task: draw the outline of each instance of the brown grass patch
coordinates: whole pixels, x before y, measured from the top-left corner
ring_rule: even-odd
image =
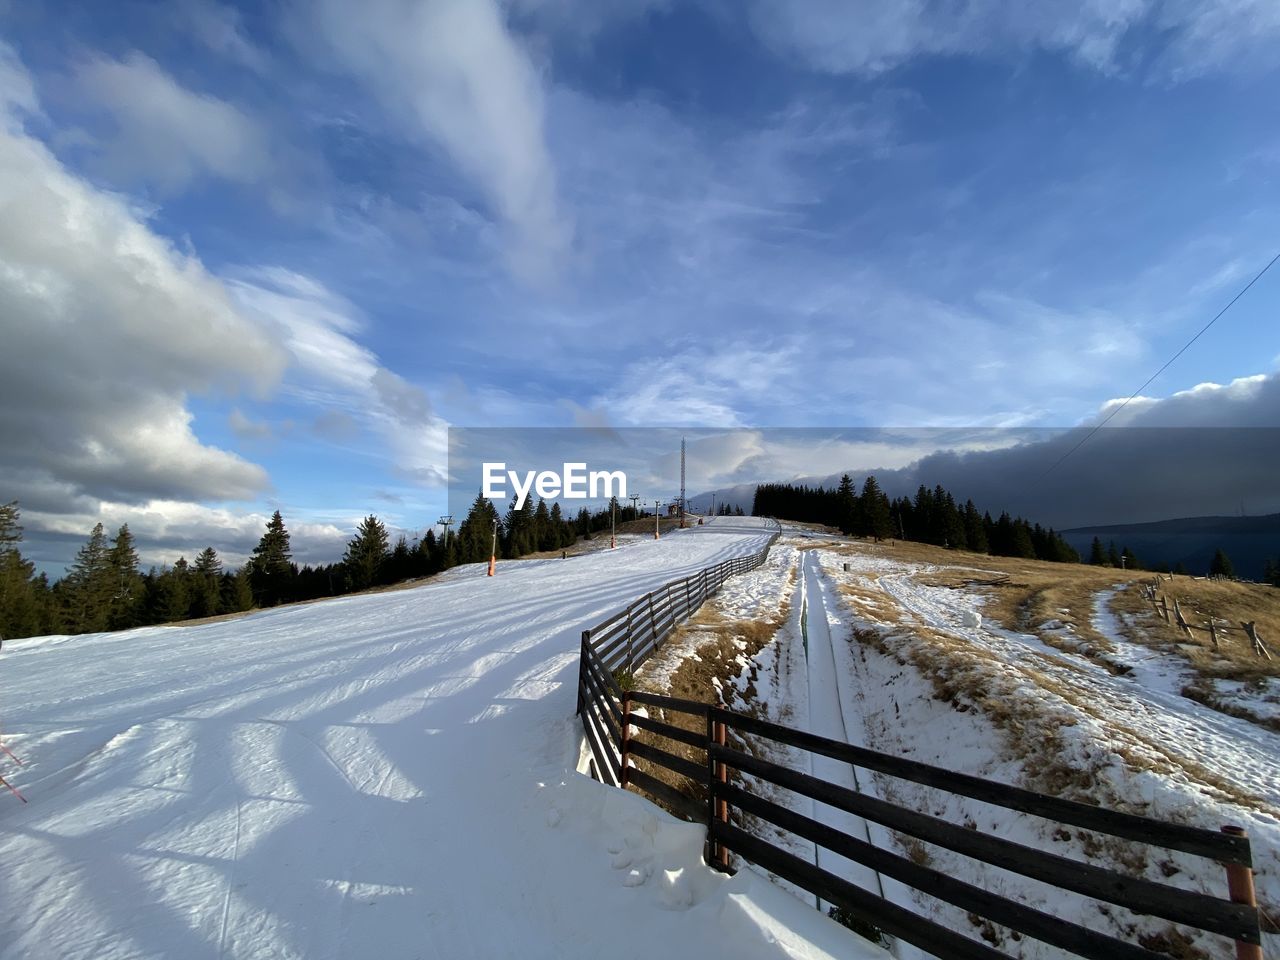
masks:
[[[845,555],[881,555],[902,561],[928,564],[938,569],[920,573],[921,583],[977,592],[987,597],[981,613],[1009,630],[1033,634],[1052,647],[1092,659],[1113,673],[1127,673],[1127,668],[1113,658],[1113,646],[1092,627],[1095,594],[1122,584],[1109,606],[1119,617],[1125,639],[1181,656],[1202,678],[1256,682],[1268,677],[1280,677],[1280,591],[1268,585],[1178,577],[1162,580],[1160,590],[1170,605],[1176,596],[1191,625],[1204,627],[1211,616],[1228,628],[1214,651],[1207,631],[1194,631],[1192,642],[1173,624],[1165,624],[1142,594],[1142,587],[1155,575],[1148,572],[991,556],[902,541],[850,543],[846,541],[821,544]],[[1258,633],[1274,659],[1255,656],[1239,621],[1256,621]],[[1072,633],[1044,628],[1054,620],[1073,626]],[[1212,697],[1188,694],[1214,708],[1220,708]]]
[[[1256,681],[1266,677],[1280,677],[1280,590],[1267,585],[1229,581],[1215,581],[1176,576],[1160,580],[1158,591],[1167,600],[1172,620],[1173,600],[1177,599],[1187,621],[1194,627],[1205,627],[1211,616],[1228,629],[1219,635],[1219,649],[1213,649],[1210,636],[1205,630],[1194,630],[1191,641],[1174,623],[1166,624],[1136,585],[1118,594],[1112,602],[1112,609],[1127,618],[1126,638],[1135,642],[1178,651],[1204,678]],[[1254,654],[1247,637],[1240,627],[1241,620],[1256,622],[1257,632],[1274,659],[1268,660]],[[1150,580],[1152,574],[1144,574],[1142,580]]]
[[[756,620],[727,619],[715,598],[703,606],[664,642],[664,648],[693,645],[695,655],[685,657],[664,684],[653,677],[660,660],[656,657],[640,667],[635,676],[636,689],[712,705],[720,705],[757,716],[754,657],[768,644],[790,616],[790,595],[796,576],[792,568],[783,591],[783,599],[770,617]],[[704,784],[637,757],[637,767],[701,804],[707,801]],[[707,764],[706,751],[642,730],[644,742],[700,765]],[[655,718],[684,730],[702,735],[706,732],[701,717],[649,707]],[[748,680],[742,693],[732,683],[742,672],[741,657],[748,658]],[[758,750],[751,741],[739,740],[736,745],[757,756]]]
[[[915,668],[931,685],[934,698],[963,713],[976,708],[1006,735],[1006,748],[1010,757],[1020,762],[1029,787],[1054,795],[1141,813],[1123,795],[1100,795],[1101,782],[1093,769],[1070,762],[1061,731],[1077,723],[1077,717],[1065,710],[1046,710],[1045,703],[1007,695],[1007,664],[996,654],[959,637],[932,628],[912,625],[908,636],[893,629],[854,629],[852,641],[870,646],[883,655]],[[1190,759],[1166,753],[1161,747],[1133,734],[1132,738],[1114,737],[1107,746],[1132,769],[1146,769],[1161,773],[1182,772],[1229,800],[1248,807],[1269,809],[1264,803]],[[1119,732],[1126,732],[1087,692],[1062,682],[1047,672],[1024,666],[1022,675],[1078,713]],[[1108,852],[1121,863],[1133,857],[1134,853],[1122,845]]]

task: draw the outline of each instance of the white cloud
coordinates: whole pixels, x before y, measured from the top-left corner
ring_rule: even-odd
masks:
[[[30,77],[13,49],[0,40],[0,108],[8,121],[18,110],[32,115],[39,112],[38,100]]]
[[[755,31],[768,46],[824,72],[876,74],[921,55],[1002,55],[1039,49],[1064,52],[1084,65],[1107,72],[1124,67],[1118,54],[1123,43],[1153,23],[1159,28],[1158,65],[1174,79],[1206,69],[1234,68],[1245,58],[1264,58],[1280,32],[1280,9],[1268,0],[1174,0],[1093,0],[1072,4],[1010,0],[984,0],[942,5],[924,0],[876,0],[852,5],[836,0],[755,0],[751,15]]]
[[[242,440],[268,440],[272,438],[273,432],[269,424],[254,420],[246,415],[238,408],[233,408],[228,416],[228,425],[234,434]]]
[[[1165,398],[1138,396],[1127,402],[1122,397],[1107,401],[1086,425],[1102,421],[1117,411],[1108,422],[1109,427],[1167,427],[1190,428],[1208,427],[1223,428],[1274,427],[1280,424],[1280,374],[1258,374],[1236,378],[1225,384],[1204,382],[1176,392]]]
[[[246,563],[271,517],[263,512],[244,513],[191,502],[159,499],[136,504],[103,501],[93,510],[49,513],[24,509],[23,518],[27,536],[23,551],[37,560],[63,561],[86,537],[95,524],[101,522],[110,537],[125,523],[136,540],[142,565],[170,565],[181,555],[190,561],[204,546],[214,546],[227,570]],[[340,558],[357,521],[341,526],[332,523],[285,515],[294,560],[299,563],[330,563]]]
[[[395,0],[379,0],[354,6],[339,0],[324,0],[314,7],[315,26],[330,50],[334,65],[364,83],[411,139],[426,140],[442,148],[461,171],[480,187],[498,217],[510,230],[509,254],[513,268],[526,278],[543,279],[555,273],[568,249],[571,231],[558,207],[555,172],[543,136],[544,102],[542,82],[529,57],[505,27],[502,12],[494,0],[445,0],[424,4]]]
[[[269,62],[267,55],[245,35],[241,14],[235,8],[210,0],[182,0],[171,7],[176,24],[180,29],[188,32],[208,49],[259,74],[266,72]]]
[[[760,344],[759,348],[720,344],[710,350],[696,350],[690,344],[664,342],[657,355],[631,362],[619,373],[615,387],[595,398],[590,406],[596,416],[604,414],[613,422],[630,426],[693,425],[711,427],[739,427],[747,424],[762,406],[785,408],[798,387],[796,362],[803,350],[802,338],[790,337]]]
[[[273,172],[275,162],[268,132],[259,121],[223,99],[185,89],[155,61],[135,51],[121,61],[102,58],[91,59],[80,66],[76,76],[81,96],[104,107],[111,115],[117,130],[105,139],[103,162],[111,175],[125,180],[141,179],[169,191],[178,190],[199,177],[210,176],[243,183],[261,182]]]
[[[0,359],[0,445],[6,451],[0,485],[20,495],[57,489],[65,498],[96,497],[131,503],[153,497],[230,499],[252,497],[269,486],[265,471],[233,453],[200,443],[185,401],[190,391],[266,389],[278,379],[286,358],[236,307],[221,284],[192,256],[180,253],[148,227],[121,197],[96,189],[66,170],[40,142],[26,135],[17,116],[8,109],[0,125]],[[2,89],[30,90],[30,83],[6,49],[0,58],[9,68]]]
[[[1169,49],[1162,59],[1163,65],[1174,79],[1184,79],[1208,71],[1229,66],[1272,69],[1275,62],[1275,44],[1280,35],[1280,6],[1269,0],[1166,0],[1155,8],[1157,26],[1170,37]]]
[[[424,391],[383,366],[375,353],[353,339],[363,326],[356,307],[311,278],[280,267],[246,269],[229,282],[243,308],[269,330],[273,328],[295,361],[286,385],[286,392],[323,411],[315,422],[318,432],[332,440],[349,436],[354,422],[363,422],[380,437],[396,470],[426,484],[444,483],[447,423],[435,415]]]

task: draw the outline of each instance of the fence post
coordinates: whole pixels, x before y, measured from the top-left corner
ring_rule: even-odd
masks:
[[[727,847],[718,844],[715,851],[716,867],[727,872],[729,868],[729,851]],[[726,744],[726,725],[720,721],[714,721],[712,730],[714,743],[723,748]],[[727,800],[720,799],[715,802],[715,814],[720,823],[729,823]],[[715,780],[721,784],[727,784],[728,774],[727,765],[722,761],[717,761],[714,766]]]
[[[1219,648],[1219,644],[1214,620],[1211,616],[1208,622],[1210,636],[1213,649],[1217,650]]]
[[[716,777],[716,765],[711,750],[715,737],[715,733],[710,706],[704,716],[704,731],[707,759],[707,778],[706,782],[707,798],[706,829],[707,840],[704,853],[704,859],[708,865],[714,865],[718,860],[718,845],[712,836],[713,824],[716,817],[716,808],[714,790],[714,784]]]
[[[1226,864],[1229,897],[1232,902],[1256,908],[1256,900],[1252,868],[1239,864]],[[1235,940],[1235,953],[1237,960],[1264,960],[1261,945]],[[1225,826],[1220,829],[1225,834],[1240,837],[1246,837],[1248,833],[1240,826]]]
[[[583,673],[586,668],[586,660],[588,653],[590,638],[590,630],[583,630],[581,637],[581,643],[578,686],[576,716],[580,716],[584,705],[584,682]]]
[[[1178,599],[1175,596],[1174,605],[1174,611],[1177,625],[1186,635],[1188,639],[1194,639],[1192,633],[1191,629],[1184,617],[1181,611]]]
[[[631,732],[630,722],[632,703],[630,691],[624,691],[622,704],[623,710],[623,724],[622,728],[620,788],[625,790],[629,783],[629,759]]]
[[[626,666],[628,675],[633,675],[633,635],[632,614],[635,604],[628,605],[627,612],[626,641]]]
[[[657,632],[657,626],[656,617],[654,612],[653,593],[651,590],[648,595],[648,602],[650,617],[652,641],[656,650],[658,637]]]
[[[1166,623],[1170,622],[1169,612],[1166,598],[1162,594],[1160,597],[1160,612],[1162,617]]]
[[[1240,621],[1242,627],[1245,631],[1249,638],[1256,655],[1265,656],[1268,660],[1272,659],[1270,653],[1263,644],[1256,630],[1256,621]]]

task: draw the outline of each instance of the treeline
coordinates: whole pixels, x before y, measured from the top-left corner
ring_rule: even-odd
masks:
[[[1109,541],[1108,546],[1104,549],[1099,537],[1095,536],[1092,540],[1088,562],[1092,565],[1134,570],[1144,568],[1139,560],[1126,545],[1118,550],[1115,541]],[[1181,562],[1173,572],[1178,573],[1187,573]]]
[[[126,523],[110,538],[100,523],[95,526],[65,576],[51,584],[21,553],[22,530],[17,502],[0,505],[0,639],[49,634],[78,634],[130,628],[246,611],[253,608],[328,597],[433,575],[459,564],[488,561],[496,532],[498,557],[513,558],[540,551],[558,550],[611,527],[610,508],[593,513],[584,509],[568,520],[558,504],[526,501],[521,511],[512,506],[502,518],[489,501],[479,495],[458,529],[438,536],[433,528],[412,543],[402,534],[392,546],[386,526],[375,515],[364,518],[340,562],[299,567],[292,559],[291,536],[279,510],[270,519],[248,563],[237,569],[226,569],[213,546],[201,550],[192,562],[181,556],[170,566],[142,571],[133,536]],[[613,503],[618,523],[636,519],[637,510]]]
[[[752,514],[836,527],[847,535],[872,537],[877,540],[896,538],[981,553],[1063,562],[1081,562],[1078,553],[1055,531],[1004,512],[995,520],[988,512],[980,512],[971,499],[960,506],[951,493],[939,485],[931,490],[921,484],[914,498],[902,497],[892,501],[883,491],[873,475],[867,477],[860,493],[849,476],[844,475],[836,489],[789,484],[762,484],[756,488]]]

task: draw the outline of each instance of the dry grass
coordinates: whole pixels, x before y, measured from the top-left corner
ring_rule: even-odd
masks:
[[[1280,677],[1280,590],[1266,585],[1228,581],[1198,580],[1186,576],[1160,581],[1158,592],[1166,598],[1172,615],[1173,600],[1177,598],[1184,616],[1193,627],[1205,627],[1211,617],[1217,619],[1220,630],[1224,625],[1229,629],[1219,635],[1219,649],[1213,650],[1208,631],[1195,630],[1191,641],[1173,624],[1165,624],[1138,589],[1127,590],[1116,596],[1112,604],[1113,610],[1126,616],[1131,624],[1141,626],[1126,631],[1127,638],[1135,642],[1176,649],[1206,678],[1255,681],[1268,677]],[[1274,659],[1257,657],[1240,625],[1241,620],[1256,622],[1257,632]]]
[[[1021,764],[1029,786],[1049,794],[1127,810],[1132,806],[1124,796],[1099,794],[1103,782],[1093,770],[1070,761],[1062,730],[1077,724],[1080,716],[1094,719],[1118,734],[1124,732],[1102,704],[1090,698],[1083,689],[1062,682],[1048,669],[1023,668],[1021,675],[1066,705],[1068,709],[1048,710],[1044,701],[1011,694],[1007,664],[995,653],[958,636],[912,623],[907,632],[891,626],[880,629],[854,629],[853,639],[904,665],[910,665],[931,684],[934,698],[963,713],[976,709],[1005,733],[1007,754]],[[1267,808],[1261,801],[1189,758],[1174,755],[1136,735],[1131,738],[1115,735],[1108,747],[1134,769],[1147,769],[1164,774],[1182,772],[1226,799],[1245,806]],[[1114,859],[1126,863],[1135,853],[1122,844],[1109,852]],[[884,603],[897,606],[884,597],[878,621],[893,624],[902,619],[902,615],[886,617]],[[864,588],[841,587],[850,600],[866,593]],[[1071,664],[1060,660],[1051,664],[1056,670]]]
[[[1074,725],[1076,721],[1067,711],[1046,712],[1043,704],[1007,694],[1005,664],[997,655],[962,638],[927,627],[912,624],[909,637],[896,634],[892,629],[854,629],[853,641],[871,647],[882,655],[911,666],[931,684],[934,698],[961,713],[977,709],[1006,734],[1008,754],[1021,763],[1030,784],[1043,792],[1097,802],[1097,782],[1092,771],[1082,769],[1062,760],[1067,752],[1061,738],[1061,728]],[[1059,695],[1074,694],[1041,673],[1032,673],[1034,681]]]
[[[637,671],[635,682],[638,689],[711,705],[723,705],[745,713],[754,713],[756,671],[752,659],[770,642],[789,617],[790,602],[785,598],[768,619],[746,620],[727,618],[714,598],[705,604],[664,642],[664,647],[672,650],[691,646],[695,655],[684,657],[665,683],[655,680],[659,660],[651,660]],[[638,758],[637,767],[698,802],[705,802],[707,798],[703,784]],[[645,742],[700,765],[707,763],[706,752],[671,739],[644,732]],[[657,719],[700,735],[705,733],[702,718],[673,711],[663,716],[661,710],[655,709]],[[732,682],[743,672],[742,660],[745,656],[748,662],[747,682],[740,693]],[[784,596],[789,597],[794,581],[794,569],[788,578]],[[736,745],[754,754],[756,750],[751,742],[740,742]]]
[[[1218,678],[1257,683],[1268,677],[1280,677],[1280,590],[1266,585],[1179,577],[1162,581],[1160,590],[1171,605],[1175,596],[1192,626],[1205,626],[1211,616],[1232,630],[1220,636],[1220,649],[1213,650],[1207,631],[1195,631],[1193,643],[1174,625],[1164,623],[1141,593],[1153,573],[990,556],[901,541],[876,544],[831,541],[830,548],[846,554],[871,554],[938,567],[919,578],[922,583],[980,592],[987,598],[982,615],[1008,629],[1034,634],[1050,646],[1093,659],[1113,672],[1125,673],[1128,669],[1111,658],[1112,645],[1092,627],[1095,594],[1122,585],[1109,607],[1120,616],[1125,639],[1183,656],[1208,685],[1192,685],[1187,694],[1211,705],[1211,681]],[[1256,622],[1258,633],[1275,659],[1256,657],[1240,625],[1241,620]],[[1055,621],[1073,626],[1072,635],[1045,627]]]

